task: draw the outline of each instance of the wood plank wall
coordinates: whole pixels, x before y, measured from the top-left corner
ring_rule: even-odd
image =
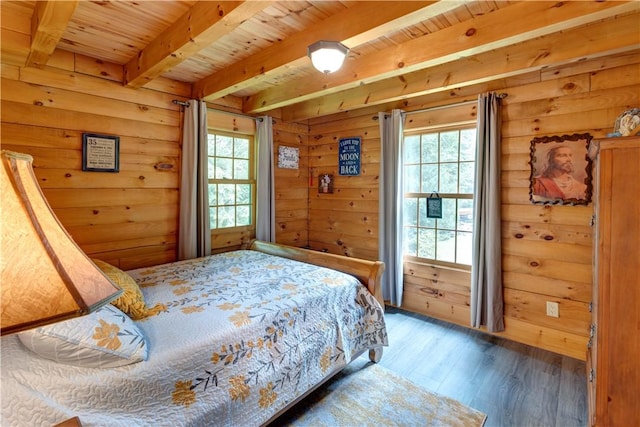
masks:
[[[378,188],[380,160],[380,138],[378,121],[372,118],[377,115],[368,114],[314,124],[310,127],[309,144],[309,163],[312,179],[309,194],[309,245],[312,249],[372,260],[378,260],[378,213],[379,205]],[[361,174],[357,176],[339,176],[338,171],[338,139],[347,137],[361,137]],[[333,174],[334,192],[330,194],[318,192],[319,177],[325,174]]]
[[[489,90],[508,94],[503,103],[502,179],[503,265],[506,329],[500,336],[584,360],[589,331],[592,278],[592,231],[590,225],[593,206],[547,206],[530,204],[528,195],[530,142],[536,136],[588,133],[599,139],[612,131],[615,120],[623,111],[640,105],[640,52],[634,52],[566,65],[440,95],[436,94],[391,106],[384,106],[381,111],[402,107],[406,110],[451,103],[451,94],[466,99],[477,99],[477,94]],[[336,193],[328,195],[310,191],[309,240],[312,247],[369,259],[377,259],[378,183],[380,139],[377,121],[372,120],[375,110],[351,112],[310,121],[310,167],[322,172],[337,172],[337,138],[347,136],[363,136],[363,174],[359,177],[336,177]],[[403,308],[466,326],[469,322],[470,272],[408,261],[405,265],[405,293]],[[429,127],[444,122],[464,122],[475,116],[475,105],[408,116],[406,127]],[[560,318],[546,317],[546,301],[558,302]]]
[[[309,177],[309,160],[308,125],[284,122],[278,118],[273,118],[274,154],[274,163],[276,218],[276,239],[278,243],[300,247],[306,247],[308,243],[308,229],[309,211],[308,202],[310,190]],[[280,146],[299,148],[299,162],[298,169],[278,168],[278,152]]]
[[[34,170],[44,193],[62,223],[79,245],[89,256],[101,259],[126,269],[172,261],[176,258],[180,156],[181,117],[178,106],[171,102],[189,95],[189,86],[164,79],[155,80],[148,88],[137,90],[124,88],[119,82],[122,69],[66,52],[56,51],[48,66],[42,69],[2,64],[2,112],[1,135],[2,148],[30,154],[34,157]],[[120,172],[82,172],[82,132],[116,135],[120,137]]]

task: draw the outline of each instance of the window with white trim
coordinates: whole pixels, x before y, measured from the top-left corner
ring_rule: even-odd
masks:
[[[250,135],[240,135],[215,131],[210,129],[208,135],[208,183],[210,215],[210,229],[217,229],[250,226],[255,225],[255,205],[256,179],[254,155],[254,138]]]
[[[403,221],[404,237],[404,255],[437,263],[466,267],[471,265],[474,187],[475,176],[476,128],[453,128],[425,132],[405,132],[403,152],[404,160],[404,217]],[[427,198],[435,193],[442,198],[442,219],[427,218]]]

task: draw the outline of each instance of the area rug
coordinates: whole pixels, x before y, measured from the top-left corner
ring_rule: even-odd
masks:
[[[348,367],[289,411],[282,417],[275,421],[274,425],[299,427],[308,426],[352,427],[363,426],[385,426],[482,427],[486,419],[486,415],[453,399],[433,393],[375,364],[371,364],[360,368]]]

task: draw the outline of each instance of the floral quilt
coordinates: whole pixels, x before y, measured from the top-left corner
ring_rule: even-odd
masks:
[[[163,304],[163,310],[158,315],[136,322],[148,341],[148,360],[125,366],[101,370],[63,365],[40,358],[19,347],[19,342],[3,339],[3,377],[6,357],[21,359],[20,368],[26,371],[49,372],[47,380],[39,384],[34,375],[14,390],[29,407],[29,423],[55,423],[51,415],[79,416],[83,426],[100,425],[153,425],[250,426],[264,424],[296,398],[351,361],[353,357],[368,349],[388,345],[382,309],[377,301],[355,278],[337,271],[252,251],[237,251],[202,258],[129,271],[140,286],[148,305]],[[3,422],[21,421],[6,414],[3,406]]]

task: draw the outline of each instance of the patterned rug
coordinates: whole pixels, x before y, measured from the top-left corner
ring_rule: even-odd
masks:
[[[353,427],[360,426],[387,426],[482,427],[486,419],[486,415],[453,399],[435,394],[375,364],[370,364],[360,368],[353,368],[349,366],[331,380],[274,422],[273,425],[298,427],[307,426]]]

